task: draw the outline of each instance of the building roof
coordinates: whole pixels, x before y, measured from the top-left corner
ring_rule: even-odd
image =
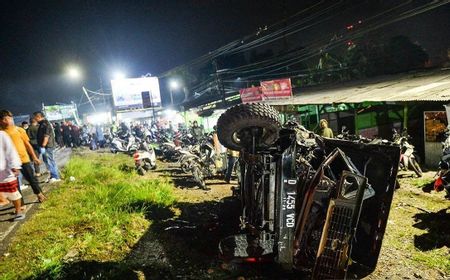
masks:
[[[292,98],[266,101],[266,103],[273,105],[287,105],[291,104],[302,105],[344,103],[381,102],[382,101],[390,102],[413,101],[450,101],[450,69],[442,70],[385,76],[363,81],[354,81],[347,83],[325,87],[297,88],[297,92]]]

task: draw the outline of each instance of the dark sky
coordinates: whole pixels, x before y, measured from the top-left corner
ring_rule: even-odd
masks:
[[[8,108],[18,114],[40,109],[41,102],[48,103],[78,101],[81,93],[81,83],[92,89],[99,89],[99,77],[108,85],[113,69],[120,69],[127,73],[128,77],[135,77],[148,73],[157,75],[171,68],[189,61],[236,39],[253,32],[259,27],[273,23],[317,1],[305,1],[283,0],[277,1],[211,0],[119,1],[84,0],[80,1],[17,1],[2,0],[0,4],[0,83],[2,87],[0,95],[0,108]],[[78,83],[70,82],[64,75],[65,66],[72,63],[80,65],[84,72],[84,80]],[[435,29],[432,22],[437,22],[440,29],[448,27],[448,17],[425,22],[418,32],[430,32]],[[449,15],[448,10],[440,9],[439,15]]]

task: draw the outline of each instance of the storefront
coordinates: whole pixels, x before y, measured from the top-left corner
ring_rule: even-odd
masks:
[[[440,142],[448,122],[443,105],[450,103],[450,70],[390,76],[364,81],[318,88],[296,89],[294,97],[284,100],[265,101],[266,103],[276,106],[282,113],[284,121],[292,117],[298,120],[308,129],[315,130],[320,119],[327,119],[333,131],[338,134],[344,125],[352,133],[358,134],[370,138],[379,137],[391,140],[393,128],[398,129],[408,128],[408,132],[413,138],[413,143],[428,166],[435,167],[441,156],[441,146]]]

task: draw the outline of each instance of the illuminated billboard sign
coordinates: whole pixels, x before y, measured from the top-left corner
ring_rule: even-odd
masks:
[[[72,105],[56,105],[44,106],[44,113],[47,119],[50,121],[62,120],[67,119],[77,119],[77,108],[75,104],[70,104]]]
[[[157,77],[142,77],[144,78],[121,79],[111,80],[112,91],[115,109],[119,111],[124,110],[141,109],[161,106],[161,102],[159,82]]]

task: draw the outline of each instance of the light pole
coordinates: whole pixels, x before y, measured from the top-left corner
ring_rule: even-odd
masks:
[[[82,72],[81,72],[80,68],[74,65],[71,65],[66,69],[68,77],[72,80],[77,81],[81,80],[82,76]],[[94,111],[96,112],[96,109],[84,86],[82,86],[82,89],[88,100]]]
[[[171,106],[172,108],[173,106],[173,90],[175,90],[179,88],[179,84],[178,81],[174,80],[171,80],[169,83],[170,94]]]

